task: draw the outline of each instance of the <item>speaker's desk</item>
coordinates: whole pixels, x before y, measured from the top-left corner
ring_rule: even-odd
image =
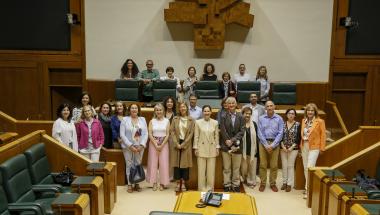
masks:
[[[199,201],[201,197],[201,192],[197,191],[188,191],[182,193],[178,196],[174,210],[174,212],[178,212],[199,213],[205,215],[228,214],[237,214],[254,215],[258,215],[256,205],[254,198],[247,194],[239,193],[230,193],[230,200],[222,200],[222,204],[220,207],[216,207],[208,206],[204,208],[198,208],[195,206]]]

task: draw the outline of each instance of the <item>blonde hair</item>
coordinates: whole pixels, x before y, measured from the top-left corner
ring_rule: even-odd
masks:
[[[81,117],[79,118],[84,119],[85,119],[85,116],[84,111],[86,107],[87,109],[87,107],[91,110],[92,116],[93,118],[95,115],[95,114],[91,105],[86,105],[82,107]]]
[[[307,118],[307,111],[310,110],[314,110],[314,114],[315,118],[318,118],[319,117],[318,112],[318,108],[316,104],[314,103],[308,103],[305,107],[304,117]]]
[[[155,118],[157,118],[156,111],[157,108],[161,108],[164,113],[165,109],[162,103],[157,103],[154,107],[153,118],[157,119]]]
[[[231,103],[232,102],[237,103],[236,99],[233,97],[228,97],[225,101],[225,103]]]

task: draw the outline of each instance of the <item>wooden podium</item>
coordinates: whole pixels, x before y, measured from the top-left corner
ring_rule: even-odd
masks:
[[[66,194],[61,194],[54,200],[52,204],[52,208],[54,212],[54,214],[60,214],[81,215],[90,215],[90,203],[89,196],[86,194],[70,193],[64,193]]]

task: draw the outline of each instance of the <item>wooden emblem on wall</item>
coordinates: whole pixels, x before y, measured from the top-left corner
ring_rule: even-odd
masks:
[[[249,13],[250,4],[242,1],[243,0],[177,0],[169,3],[169,9],[164,10],[165,22],[181,22],[192,23],[194,26],[194,48],[197,50],[202,50],[213,49],[222,50],[224,47],[226,25],[233,23],[235,23],[247,28],[251,28],[253,25],[254,16]]]

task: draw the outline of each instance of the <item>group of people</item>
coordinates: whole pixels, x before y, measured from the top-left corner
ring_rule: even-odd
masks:
[[[190,95],[194,94],[196,81],[218,81],[218,77],[215,73],[215,66],[210,63],[206,63],[203,69],[203,73],[199,78],[196,76],[197,72],[194,66],[190,66],[187,71],[188,77],[183,80],[183,85],[181,85],[180,79],[174,75],[174,68],[170,66],[166,68],[166,76],[160,77],[160,74],[158,70],[153,68],[154,65],[152,60],[146,60],[146,69],[142,71],[139,71],[138,67],[132,59],[127,59],[121,69],[120,79],[130,80],[132,79],[141,81],[143,84],[143,100],[148,102],[152,100],[152,93],[153,81],[158,80],[172,80],[177,82],[176,90],[178,98],[181,93],[183,94],[183,101],[187,101]],[[260,101],[265,102],[268,98],[270,88],[270,84],[268,80],[267,69],[265,66],[260,66],[255,77],[253,77],[247,72],[244,64],[239,64],[239,71],[231,79],[231,74],[228,72],[224,72],[221,79],[219,82],[219,91],[223,98],[228,97],[236,97],[238,82],[247,81],[259,81],[261,86],[260,93]]]
[[[100,105],[98,114],[91,104],[91,96],[87,93],[83,93],[80,99],[82,106],[73,109],[67,104],[62,104],[57,111],[57,119],[53,126],[53,137],[92,160],[98,162],[101,147],[122,149],[125,158],[127,179],[129,178],[130,170],[133,163],[141,163],[144,150],[148,146],[148,158],[146,180],[151,184],[153,190],[163,190],[169,185],[171,178],[177,181],[176,191],[186,190],[194,152],[197,160],[198,174],[198,189],[205,191],[214,188],[215,167],[216,159],[220,153],[223,161],[223,175],[224,191],[240,192],[240,184],[242,180],[249,188],[253,188],[257,185],[256,172],[259,165],[259,176],[260,180],[259,191],[263,192],[267,184],[267,171],[268,163],[270,168],[269,185],[272,191],[279,192],[276,184],[279,153],[282,161],[282,183],[281,190],[289,192],[294,184],[294,164],[298,153],[302,154],[305,176],[307,180],[307,169],[314,166],[320,152],[324,151],[325,145],[325,126],[324,121],[318,117],[318,110],[316,105],[312,103],[306,105],[304,117],[300,123],[296,121],[296,110],[291,108],[286,111],[286,118],[285,123],[282,117],[275,113],[275,104],[269,100],[265,102],[265,106],[258,104],[258,97],[254,92],[250,96],[250,103],[244,106],[238,112],[236,99],[230,96],[223,99],[216,120],[211,118],[212,110],[211,106],[205,104],[202,108],[197,106],[197,96],[189,94],[189,103],[179,102],[174,98],[168,97],[154,106],[153,117],[148,124],[141,113],[141,108],[138,103],[131,103],[127,109],[122,102],[115,102],[115,110],[113,116],[111,105],[106,102]],[[140,191],[141,187],[128,181],[127,192]]]

